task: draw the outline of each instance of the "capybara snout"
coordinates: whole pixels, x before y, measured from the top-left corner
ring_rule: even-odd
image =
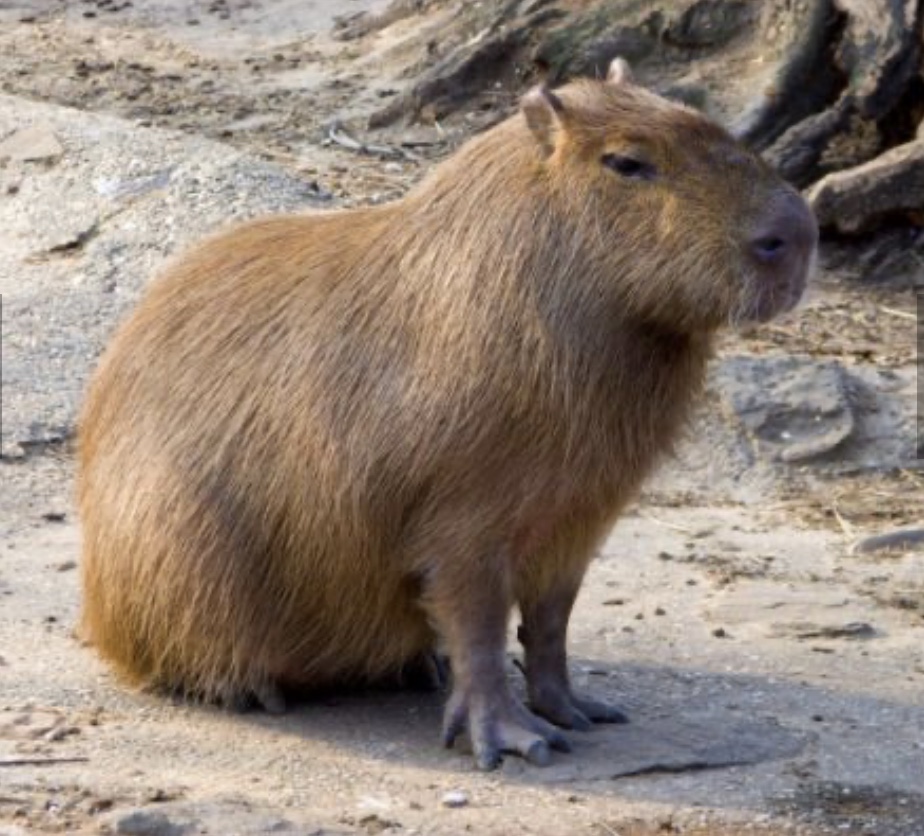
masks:
[[[752,229],[748,245],[754,264],[754,296],[748,318],[760,321],[765,321],[794,307],[802,297],[815,256],[819,234],[816,220],[803,197],[787,186],[772,193]]]
[[[155,281],[114,337],[89,387],[79,424],[79,504],[83,527],[83,633],[127,679],[234,705],[254,700],[281,711],[285,692],[372,681],[432,666],[433,653],[448,654],[453,676],[442,739],[468,733],[478,765],[491,769],[507,751],[540,763],[569,745],[562,731],[626,719],[616,706],[574,692],[569,681],[565,641],[572,606],[595,548],[653,467],[672,447],[702,386],[717,327],[767,318],[796,304],[811,263],[818,231],[800,196],[717,125],[634,84],[623,61],[615,61],[608,79],[530,91],[517,114],[466,144],[399,202],[377,207],[260,219],[217,235],[180,257]],[[518,610],[529,707],[514,697],[505,677],[505,644],[509,616]]]

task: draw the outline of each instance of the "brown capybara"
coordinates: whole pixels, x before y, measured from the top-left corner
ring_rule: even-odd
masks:
[[[568,743],[559,730],[624,719],[614,707],[573,693],[569,683],[565,644],[570,611],[594,549],[658,458],[669,450],[701,386],[714,332],[723,325],[767,319],[794,306],[803,291],[818,236],[815,222],[800,195],[704,116],[637,87],[618,60],[607,78],[527,93],[519,113],[470,142],[401,201],[380,207],[263,219],[232,229],[186,254],[153,284],[111,344],[89,389],[79,431],[85,636],[129,679],[231,704],[252,699],[281,710],[283,692],[387,678],[420,663],[439,646],[449,655],[453,685],[443,728],[446,745],[467,729],[479,766],[491,769],[507,751],[541,764]],[[521,614],[529,709],[511,695],[505,670],[505,634],[514,605]]]

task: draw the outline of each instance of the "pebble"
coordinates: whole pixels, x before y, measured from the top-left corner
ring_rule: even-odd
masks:
[[[453,808],[460,808],[469,805],[469,797],[464,791],[454,790],[445,793],[442,797],[441,802],[444,807]]]

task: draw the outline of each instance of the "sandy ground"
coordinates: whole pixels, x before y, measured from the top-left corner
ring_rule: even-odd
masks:
[[[71,503],[73,417],[84,381],[113,325],[165,257],[232,216],[385,200],[399,194],[478,122],[413,128],[413,153],[359,155],[328,141],[330,122],[368,110],[405,83],[415,28],[432,26],[438,13],[399,22],[357,43],[339,44],[327,35],[333,13],[380,10],[383,3],[224,2],[67,0],[0,5],[0,138],[33,126],[62,149],[38,160],[0,160],[0,292],[3,298],[3,418],[0,509],[0,833],[212,833],[630,834],[848,833],[913,836],[924,831],[924,552],[910,549],[856,553],[850,548],[865,536],[922,523],[922,473],[914,457],[915,375],[915,297],[903,288],[853,286],[836,274],[822,273],[802,310],[780,323],[725,339],[706,403],[680,455],[660,473],[601,550],[578,604],[571,634],[574,677],[585,689],[614,699],[631,714],[631,724],[570,735],[575,749],[541,770],[510,759],[497,774],[479,774],[464,754],[438,747],[442,695],[380,692],[330,695],[276,718],[180,704],[125,689],[72,633],[78,608],[79,533]],[[753,390],[769,397],[791,354],[804,363],[810,383],[835,367],[849,429],[826,455],[786,464],[735,409],[734,371],[746,367]]]

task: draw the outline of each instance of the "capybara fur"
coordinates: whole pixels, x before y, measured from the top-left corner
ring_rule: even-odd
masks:
[[[479,765],[489,769],[508,751],[542,764],[568,744],[560,729],[624,719],[616,708],[572,693],[564,643],[571,608],[593,551],[656,462],[671,448],[701,388],[715,330],[724,325],[768,319],[798,302],[814,251],[818,229],[799,194],[706,117],[638,87],[618,60],[606,81],[576,81],[554,92],[540,86],[527,94],[518,113],[465,145],[404,198],[386,206],[261,219],[232,229],[194,248],[157,279],[113,339],[91,383],[79,425],[79,502],[83,525],[83,633],[128,680],[234,705],[253,699],[280,710],[282,693],[390,678],[425,662],[438,647],[449,656],[453,684],[443,732],[446,744],[467,730]],[[505,679],[505,635],[513,607],[520,613],[529,709],[514,698]]]

